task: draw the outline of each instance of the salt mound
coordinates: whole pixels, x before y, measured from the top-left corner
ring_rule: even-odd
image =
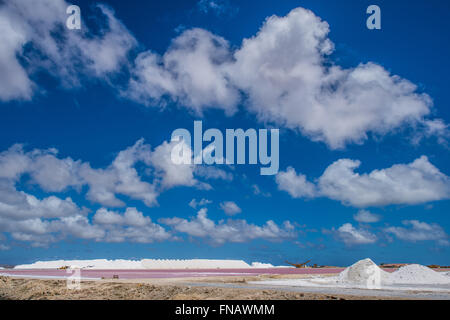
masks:
[[[39,261],[32,264],[24,265],[18,265],[13,268],[16,269],[55,269],[63,267],[69,267],[73,269],[116,269],[120,270],[129,269],[143,269],[141,261],[120,260],[114,260],[99,259],[95,260],[67,260],[45,261]]]
[[[414,264],[402,267],[398,270],[392,273],[389,277],[389,282],[393,284],[450,284],[450,277],[435,271],[425,266]]]
[[[274,268],[274,266],[272,264],[256,262],[253,262],[251,265],[252,268],[258,268],[262,269],[267,268]]]
[[[98,259],[96,260],[68,260],[46,261],[39,261],[32,264],[16,266],[15,269],[56,269],[64,267],[68,267],[74,269],[93,269],[97,270],[101,269],[108,270],[113,270],[158,269],[246,269],[252,267],[242,260],[142,260],[138,261],[122,260],[114,260]]]
[[[334,278],[328,278],[337,284],[349,286],[348,285],[366,286],[369,288],[381,288],[381,286],[410,285],[422,285],[426,284],[430,285],[441,284],[450,284],[450,277],[444,274],[435,271],[425,266],[415,264],[402,267],[398,270],[392,273],[385,272],[380,268],[370,259],[366,259],[360,261],[349,267],[339,274],[339,276]],[[325,281],[320,282],[330,281],[324,278]]]
[[[396,290],[412,290],[439,291],[450,292],[450,272],[444,273],[437,272],[427,267],[419,265],[410,265],[403,267],[392,273],[386,272],[380,268],[370,259],[365,259],[358,262],[347,268],[337,276],[328,277],[318,276],[302,279],[294,279],[272,280],[248,282],[251,284],[268,285],[275,285],[293,287],[318,287],[335,288],[346,288]]]
[[[142,266],[146,269],[245,269],[252,267],[242,260],[203,260],[199,259],[193,260],[152,260],[146,259],[142,261]]]
[[[342,284],[357,285],[363,285],[369,287],[373,286],[376,287],[381,285],[389,277],[388,273],[384,271],[380,268],[370,259],[365,259],[358,262],[347,268],[342,272],[341,272],[337,278],[337,282]]]

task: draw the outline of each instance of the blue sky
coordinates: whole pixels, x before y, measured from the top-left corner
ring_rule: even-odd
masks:
[[[448,128],[450,117],[448,86],[449,62],[449,4],[443,1],[376,1],[381,10],[382,30],[367,30],[366,25],[368,1],[260,1],[256,7],[254,1],[104,1],[102,7],[91,1],[73,1],[81,8],[82,30],[65,29],[67,3],[61,0],[33,2],[9,0],[0,5],[0,40],[4,44],[0,56],[0,264],[14,264],[53,259],[131,258],[189,258],[240,259],[280,264],[287,260],[301,261],[312,259],[316,264],[345,265],[368,256],[377,262],[408,262],[449,264],[450,194]],[[246,165],[202,167],[176,167],[166,162],[171,134],[177,128],[193,129],[194,120],[202,120],[204,128],[280,129],[280,173],[275,176],[259,176],[259,166]]]

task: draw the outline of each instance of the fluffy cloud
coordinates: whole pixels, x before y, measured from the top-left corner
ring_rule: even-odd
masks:
[[[49,232],[60,232],[63,237],[70,236],[74,237],[78,239],[83,239],[101,241],[105,234],[104,230],[98,226],[91,224],[88,218],[84,216],[76,215],[77,216],[64,217],[58,220],[51,222]]]
[[[123,214],[103,208],[96,212],[91,221],[88,216],[89,210],[76,205],[70,197],[62,198],[53,195],[41,198],[17,189],[20,184],[38,185],[44,192],[63,193],[72,189],[81,193],[87,190],[85,196],[89,200],[107,207],[116,207],[125,206],[119,195],[142,201],[147,206],[156,205],[159,194],[168,189],[181,186],[207,189],[208,184],[197,180],[193,165],[174,165],[170,157],[172,144],[164,143],[153,150],[141,139],[132,146],[118,153],[110,165],[104,168],[92,168],[89,163],[69,158],[60,158],[56,149],[25,151],[23,145],[15,145],[0,154],[0,233],[10,233],[13,240],[30,242],[34,246],[47,246],[51,243],[68,237],[107,242],[121,242],[125,241],[143,243],[175,239],[163,228],[134,208],[127,208]],[[190,202],[193,207],[206,205],[209,201],[204,199],[198,202]],[[221,175],[208,178],[221,179]]]
[[[202,177],[206,179],[214,179],[219,180],[217,179],[228,181],[232,181],[234,176],[230,173],[216,167],[210,166],[208,166],[196,165],[194,171],[195,169],[195,174],[200,177]]]
[[[0,232],[9,232],[14,240],[33,242],[31,244],[35,246],[45,246],[57,240],[71,235],[82,239],[92,239],[102,236],[101,231],[90,226],[86,217],[88,210],[84,208],[80,208],[69,198],[63,199],[53,196],[41,199],[21,191],[17,191],[13,185],[0,179]]]
[[[81,209],[69,198],[63,199],[53,196],[41,199],[21,191],[16,190],[13,184],[0,179],[0,217],[10,219],[13,221],[18,220],[38,218],[42,217],[47,218],[55,218],[80,214],[84,214],[87,210]]]
[[[164,106],[170,101],[200,114],[207,108],[219,108],[229,115],[237,111],[238,105],[243,105],[261,121],[270,122],[296,130],[315,141],[325,142],[331,148],[341,148],[350,143],[362,143],[371,134],[382,135],[408,125],[422,129],[422,136],[437,135],[442,143],[449,137],[448,127],[441,119],[427,119],[431,112],[432,102],[429,96],[418,91],[416,85],[407,80],[392,74],[381,66],[370,62],[346,69],[329,60],[335,47],[328,37],[329,25],[310,11],[302,8],[293,9],[286,17],[270,16],[264,23],[256,35],[243,41],[240,47],[232,50],[227,40],[206,30],[197,28],[187,30],[174,39],[163,56],[150,51],[141,52],[133,62],[128,61],[128,53],[137,46],[136,40],[108,7],[101,5],[97,7],[105,27],[96,33],[88,30],[84,22],[81,31],[67,30],[64,25],[67,15],[65,11],[68,5],[64,0],[40,0],[30,3],[19,0],[10,0],[0,5],[0,40],[2,44],[0,51],[0,65],[3,71],[0,77],[0,100],[30,99],[36,86],[29,76],[42,69],[58,76],[65,86],[77,86],[83,76],[105,79],[116,88],[120,87],[109,76],[125,67],[131,75],[127,86],[118,90],[129,99],[148,105]],[[217,1],[201,1],[209,8],[220,8]]]
[[[276,176],[276,182],[278,186],[279,190],[285,191],[289,193],[292,197],[297,198],[301,198],[303,197],[308,198],[316,196],[316,186],[312,183],[307,181],[306,176],[301,174],[297,174],[294,168],[290,167],[285,171],[280,171]]]
[[[152,222],[150,218],[145,216],[134,208],[127,208],[123,215],[119,213],[107,210],[103,208],[97,211],[92,220],[97,224],[102,226],[106,231],[104,241],[109,242],[121,242],[128,241],[140,243],[150,243],[156,241],[164,241],[172,238],[172,236],[161,226]]]
[[[197,3],[197,8],[201,11],[199,12],[207,13],[212,12],[218,16],[220,16],[226,14],[233,15],[239,10],[230,4],[229,0],[199,0]]]
[[[418,130],[413,137],[412,142],[418,145],[423,138],[436,137],[438,142],[439,143],[444,146],[449,147],[450,129],[450,125],[446,124],[442,119],[434,119],[430,120],[426,120],[421,124],[422,130]]]
[[[0,100],[6,101],[16,99],[30,99],[36,86],[29,76],[41,70],[46,70],[58,77],[64,85],[71,86],[78,85],[83,74],[104,79],[110,74],[118,71],[127,64],[127,53],[138,44],[126,28],[116,19],[112,10],[104,5],[97,5],[102,17],[100,25],[104,26],[96,35],[86,28],[86,24],[82,23],[82,30],[69,30],[64,26],[68,17],[66,10],[69,4],[63,0],[38,0],[31,2],[20,0],[3,1],[0,7],[0,41],[2,45],[0,52],[0,64],[2,72],[0,76]],[[27,65],[23,64],[20,60],[27,60]]]
[[[158,193],[154,184],[143,181],[135,168],[136,163],[142,163],[146,165],[151,165],[151,151],[150,146],[145,144],[142,138],[132,146],[120,152],[109,167],[105,169],[92,169],[89,164],[84,164],[80,170],[79,174],[82,178],[90,187],[87,196],[90,200],[94,201],[106,206],[124,206],[123,202],[116,198],[115,194],[121,194],[129,196],[130,198],[143,201],[148,206],[156,205]]]
[[[123,94],[130,98],[146,105],[164,105],[167,98],[193,110],[200,114],[203,109],[210,107],[221,108],[228,113],[233,113],[236,109],[239,98],[238,90],[231,86],[228,81],[224,69],[232,60],[227,41],[222,38],[202,29],[192,29],[186,31],[174,40],[168,51],[161,57],[151,52],[144,52],[137,57],[133,71],[133,77],[130,82],[129,89]]]
[[[207,199],[204,199],[204,198],[199,201],[195,200],[197,199],[192,199],[189,205],[191,208],[196,209],[198,207],[203,207],[207,205],[212,203],[212,201]]]
[[[237,215],[238,214],[242,212],[241,208],[234,202],[232,201],[228,201],[220,203],[220,209],[224,211],[226,215],[231,216]]]
[[[33,182],[41,186],[45,191],[52,192],[61,192],[70,187],[80,187],[82,183],[76,173],[80,170],[81,165],[81,161],[74,161],[70,158],[62,159],[57,158],[57,150],[53,149],[43,150],[36,150],[26,153],[22,145],[16,144],[7,150],[0,153],[0,179],[7,179],[11,181],[17,181],[25,173],[29,174]]]
[[[31,182],[37,184],[44,190],[50,192],[62,192],[71,187],[77,189],[85,185],[90,186],[86,197],[94,202],[109,206],[123,206],[123,202],[116,198],[116,194],[126,195],[133,199],[142,200],[146,205],[151,206],[155,204],[158,193],[153,184],[142,181],[134,167],[139,162],[150,164],[149,158],[151,151],[149,146],[144,144],[143,140],[139,140],[135,145],[120,152],[109,167],[102,169],[93,169],[87,162],[75,161],[70,158],[61,159],[57,157],[57,151],[53,149],[47,150],[36,150],[25,152],[22,145],[15,145],[0,154],[0,177],[16,183],[22,175],[28,173],[31,178]]]
[[[256,195],[260,195],[264,197],[270,197],[272,196],[270,192],[263,192],[257,184],[253,184],[251,187],[253,191],[253,194]]]
[[[86,197],[93,202],[109,207],[118,207],[126,205],[116,195],[125,195],[132,199],[141,201],[148,206],[153,206],[157,204],[157,198],[162,191],[177,187],[195,187],[201,189],[208,190],[212,187],[205,182],[199,181],[197,177],[207,179],[229,179],[229,175],[222,170],[214,168],[206,173],[202,171],[198,173],[194,165],[174,164],[171,159],[172,144],[166,142],[152,150],[150,146],[141,139],[132,146],[120,152],[107,168],[92,168],[89,163],[69,158],[59,158],[56,150],[33,150],[26,153],[22,145],[15,145],[7,150],[0,153],[0,181],[9,181],[9,186],[13,185],[25,174],[29,175],[31,183],[39,185],[46,192],[63,192],[71,188],[80,191],[83,186],[87,185],[88,189]],[[136,168],[139,163],[147,169],[140,173]],[[0,184],[3,191],[0,197],[8,194],[6,189]]]
[[[296,8],[284,17],[270,16],[255,36],[244,40],[239,50],[231,51],[226,40],[201,29],[187,30],[174,40],[171,46],[163,56],[150,52],[141,53],[136,60],[128,90],[123,93],[131,99],[150,105],[165,105],[168,99],[199,113],[208,108],[220,108],[231,114],[235,112],[237,105],[243,101],[238,92],[243,92],[246,99],[244,105],[262,121],[273,122],[301,132],[315,141],[323,141],[333,149],[342,147],[349,143],[362,143],[371,134],[382,135],[406,125],[421,126],[428,135],[448,130],[445,124],[424,118],[430,114],[432,103],[430,96],[417,92],[417,86],[407,80],[392,74],[381,66],[370,62],[346,69],[332,63],[328,57],[335,47],[328,37],[329,25],[311,12],[302,8]]]
[[[33,90],[33,84],[26,72],[16,57],[16,53],[21,51],[23,46],[26,42],[26,37],[21,29],[17,29],[7,12],[4,10],[0,10],[0,41],[2,45],[0,49],[0,68],[2,72],[0,76],[0,100],[6,101],[16,99],[24,99],[28,100],[31,98]]]
[[[361,165],[359,161],[344,159],[338,160],[329,166],[315,184],[308,182],[303,174],[298,174],[291,168],[284,172],[279,173],[276,180],[280,190],[286,191],[295,198],[308,197],[317,197],[321,196],[340,201],[344,204],[357,207],[382,206],[397,204],[406,204],[410,205],[448,199],[450,198],[450,179],[432,164],[429,161],[427,157],[423,156],[409,164],[398,164],[386,169],[375,170],[367,174],[360,174],[354,171]]]
[[[365,229],[359,228],[355,228],[351,223],[346,223],[340,227],[336,230],[332,230],[331,233],[335,236],[337,240],[341,241],[350,246],[353,245],[371,244],[377,241],[376,235]]]
[[[23,173],[27,171],[30,165],[30,156],[24,153],[22,145],[14,145],[6,151],[0,153],[0,179],[6,179],[15,181],[19,179]]]
[[[89,212],[86,208],[80,208],[69,198],[63,199],[53,196],[41,199],[16,189],[13,182],[0,178],[0,233],[8,232],[14,240],[30,242],[32,246],[47,246],[51,243],[68,237],[107,242],[121,242],[125,241],[145,243],[170,239],[171,237],[162,227],[151,222],[150,218],[144,217],[142,213],[133,208],[127,208],[123,215],[103,209],[98,210],[91,222],[87,216]]]
[[[93,219],[95,223],[103,225],[124,225],[137,226],[144,225],[151,220],[149,218],[145,218],[142,213],[138,211],[134,208],[128,208],[123,215],[113,211],[109,211],[103,207],[97,211]]]
[[[18,177],[17,172],[25,172],[29,166],[23,166],[24,163],[29,163],[31,170],[33,168],[31,159],[26,157],[20,148],[15,147],[14,149],[21,152],[12,155],[10,160],[5,153],[0,154],[0,233],[6,232],[11,234],[12,238],[19,241],[25,241],[29,242],[34,246],[46,246],[50,243],[69,236],[84,239],[98,239],[102,237],[104,233],[100,229],[90,225],[86,216],[89,211],[85,208],[81,208],[74,203],[70,197],[63,199],[55,196],[51,196],[40,199],[35,196],[22,191],[18,191],[15,186],[15,181]],[[16,166],[11,168],[11,159],[23,159],[29,159]],[[18,169],[14,173],[9,175],[4,174],[8,168]],[[56,184],[59,185],[59,179]]]
[[[428,223],[415,220],[407,220],[402,222],[405,227],[390,227],[383,229],[386,233],[394,235],[398,238],[402,240],[413,242],[422,241],[436,241],[438,244],[447,246],[450,245],[449,237],[446,233],[442,227],[435,223],[429,224]]]
[[[267,19],[257,35],[253,38],[244,40],[242,47],[235,54],[236,61],[230,72],[232,82],[247,92],[251,109],[264,121],[273,121],[299,131],[314,140],[326,142],[331,148],[341,148],[347,143],[360,143],[366,139],[369,132],[383,134],[408,123],[422,122],[423,117],[430,113],[431,100],[427,95],[416,93],[417,87],[407,80],[391,74],[382,67],[373,63],[362,64],[354,68],[345,69],[337,65],[330,65],[327,56],[331,54],[334,46],[328,38],[329,28],[328,24],[308,10],[298,8],[293,10],[285,17],[273,16]]]
[[[322,193],[329,197],[357,207],[372,206],[380,206],[394,204],[418,204],[433,201],[447,199],[450,197],[450,182],[449,178],[430,163],[427,157],[423,156],[409,164],[401,164],[395,165],[390,168],[379,170],[375,170],[368,174],[360,174],[353,172],[360,164],[360,162],[346,159],[340,160],[331,165],[325,172],[319,180],[319,185]]]
[[[177,142],[171,143],[164,142],[164,143],[156,148],[154,152],[151,156],[151,161],[156,170],[156,173],[160,180],[161,185],[165,188],[170,188],[178,186],[194,186],[200,184],[194,177],[194,165],[179,164],[179,165],[173,163],[171,159],[171,154],[174,146],[178,144]]]
[[[35,151],[32,157],[35,160],[30,162],[29,172],[32,178],[33,182],[41,186],[42,189],[49,192],[61,192],[70,187],[79,188],[82,184],[82,179],[76,174],[80,169],[81,161],[74,161],[70,158],[62,159],[58,159],[56,156],[58,151],[52,150],[48,152],[44,151]]]
[[[65,212],[61,212],[57,219],[46,219],[45,215],[19,219],[16,217],[13,219],[3,216],[0,211],[0,231],[10,233],[13,239],[20,241],[30,242],[32,246],[48,246],[49,244],[69,237],[77,239],[93,240],[99,242],[117,242],[149,243],[173,239],[172,235],[159,225],[152,222],[150,218],[145,216],[134,208],[127,208],[123,215],[103,208],[98,210],[91,220],[82,212],[69,215]]]
[[[296,234],[294,226],[288,221],[284,222],[283,226],[278,226],[274,221],[268,221],[262,226],[258,226],[248,223],[244,220],[231,220],[215,222],[207,217],[207,208],[202,208],[198,213],[196,217],[189,220],[178,218],[160,219],[158,222],[171,226],[175,231],[186,234],[192,237],[203,238],[215,245],[221,245],[227,242],[240,243],[250,241],[256,239],[264,239],[272,241],[280,241],[295,238]]]
[[[375,223],[379,221],[380,221],[381,217],[379,215],[375,214],[372,213],[366,210],[360,210],[355,216],[354,214],[354,218],[357,222],[364,223]]]

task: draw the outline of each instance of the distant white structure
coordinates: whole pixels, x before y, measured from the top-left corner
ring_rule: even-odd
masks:
[[[39,261],[32,264],[22,265],[18,265],[13,268],[16,269],[56,269],[66,267],[72,269],[117,269],[121,270],[128,269],[143,269],[141,261],[124,260],[114,260],[98,259],[96,260],[67,260],[45,261]]]
[[[253,262],[251,265],[252,268],[258,268],[262,269],[267,268],[274,268],[274,266],[272,264],[256,262]]]
[[[194,260],[142,260],[142,266],[146,269],[244,269],[251,268],[251,266],[245,262],[241,260],[205,260],[198,259]]]
[[[67,260],[45,261],[39,261],[32,264],[18,265],[14,269],[56,269],[60,268],[77,269],[82,269],[109,270],[113,269],[120,270],[129,270],[144,269],[142,270],[175,269],[238,269],[261,268],[274,268],[274,266],[270,264],[258,262],[255,262],[250,265],[242,260],[208,260],[204,259],[186,260],[165,260],[147,259],[135,261],[131,260],[114,260],[98,259],[96,260]]]

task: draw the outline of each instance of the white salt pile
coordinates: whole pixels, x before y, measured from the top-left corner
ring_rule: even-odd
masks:
[[[151,260],[146,259],[142,260],[143,269],[243,269],[252,268],[247,263],[241,260],[204,260],[200,259],[192,260]]]
[[[13,268],[16,269],[55,269],[65,267],[69,267],[73,269],[81,268],[84,269],[116,269],[120,270],[127,269],[143,269],[141,261],[124,260],[115,260],[98,259],[94,260],[67,260],[45,261],[39,261],[32,264],[24,265],[18,265]]]
[[[154,260],[146,259],[138,261],[122,260],[114,260],[98,259],[96,260],[68,260],[46,261],[39,261],[32,264],[17,265],[14,269],[56,269],[64,267],[68,267],[74,269],[78,268],[85,269],[97,269],[109,270],[114,269],[118,270],[139,269],[148,269],[152,270],[163,269],[237,269],[260,268],[274,268],[274,265],[257,262],[251,264],[251,266],[242,260],[204,260],[200,259],[194,260]]]
[[[345,284],[350,284],[374,286],[378,286],[382,285],[386,286],[402,284],[420,285],[423,284],[450,284],[450,277],[435,271],[425,266],[416,264],[404,266],[392,273],[385,272],[381,269],[370,259],[366,259],[360,261],[343,271],[338,277],[338,282]]]
[[[258,268],[262,269],[267,268],[274,268],[274,266],[272,264],[256,262],[253,262],[251,265],[252,268]]]
[[[450,277],[445,274],[437,272],[425,266],[415,264],[402,267],[398,270],[389,275],[388,279],[387,284],[450,284]]]
[[[348,287],[348,286],[360,288],[378,288],[387,281],[389,274],[380,268],[370,259],[364,259],[347,268],[337,276],[331,277],[316,277],[301,281],[301,285],[305,285],[304,281],[313,284]]]
[[[379,286],[389,278],[389,274],[380,268],[370,259],[364,259],[347,268],[342,272],[341,272],[337,278],[337,282],[344,284],[352,284],[368,286]]]
[[[250,282],[256,284],[290,286],[349,288],[379,289],[400,290],[427,290],[450,291],[450,277],[446,274],[437,272],[427,267],[419,265],[407,265],[392,273],[386,272],[380,268],[370,259],[364,259],[347,268],[337,276],[331,277],[314,277],[306,279],[277,280]]]

